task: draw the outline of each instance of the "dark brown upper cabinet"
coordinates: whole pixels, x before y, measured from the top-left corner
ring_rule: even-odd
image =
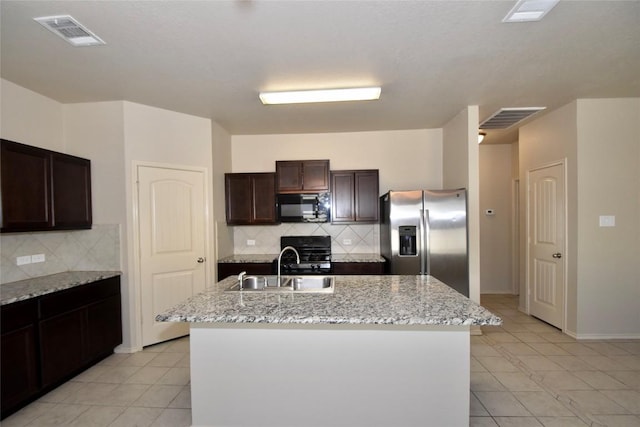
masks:
[[[91,169],[89,160],[6,140],[0,140],[0,160],[1,214],[2,232],[38,231],[54,230],[91,229],[92,221],[91,196]]]
[[[298,160],[294,161],[276,161],[276,169],[277,193],[329,192],[330,182],[330,171],[329,160]]]
[[[350,170],[346,171],[331,171],[332,220],[332,223],[377,223],[379,220],[379,197],[378,193],[379,189],[379,175],[378,170]]]
[[[227,223],[233,225],[268,225],[277,223],[275,199],[275,173],[231,173],[225,174],[225,195],[226,217]]]

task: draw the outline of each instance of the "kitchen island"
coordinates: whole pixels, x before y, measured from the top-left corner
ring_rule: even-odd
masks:
[[[458,426],[469,424],[470,325],[498,325],[502,320],[431,276],[336,276],[334,293],[318,294],[251,292],[224,292],[238,280],[230,277],[155,318],[160,321],[190,322],[192,421],[194,426]]]

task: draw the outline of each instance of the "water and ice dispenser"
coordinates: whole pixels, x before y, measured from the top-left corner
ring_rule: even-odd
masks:
[[[416,240],[417,232],[417,226],[399,226],[399,256],[413,256],[417,255],[417,238]]]

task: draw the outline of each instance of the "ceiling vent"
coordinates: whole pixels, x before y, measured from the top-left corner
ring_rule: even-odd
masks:
[[[523,108],[503,108],[499,110],[491,116],[480,123],[479,128],[482,129],[506,129],[530,117],[540,111],[545,109],[547,107],[527,107]]]
[[[46,28],[64,39],[73,46],[89,46],[102,45],[106,44],[105,42],[69,15],[59,15],[57,16],[51,16],[34,18],[34,20],[42,25]]]

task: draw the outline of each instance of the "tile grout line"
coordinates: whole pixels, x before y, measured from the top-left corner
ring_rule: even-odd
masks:
[[[592,414],[570,398],[569,396],[564,395],[561,391],[557,391],[542,382],[542,377],[528,367],[518,358],[503,347],[501,343],[496,342],[488,336],[490,334],[485,334],[485,338],[494,349],[511,363],[523,372],[530,379],[545,391],[549,393],[567,409],[570,411],[586,424],[591,427],[608,427],[594,419]]]

